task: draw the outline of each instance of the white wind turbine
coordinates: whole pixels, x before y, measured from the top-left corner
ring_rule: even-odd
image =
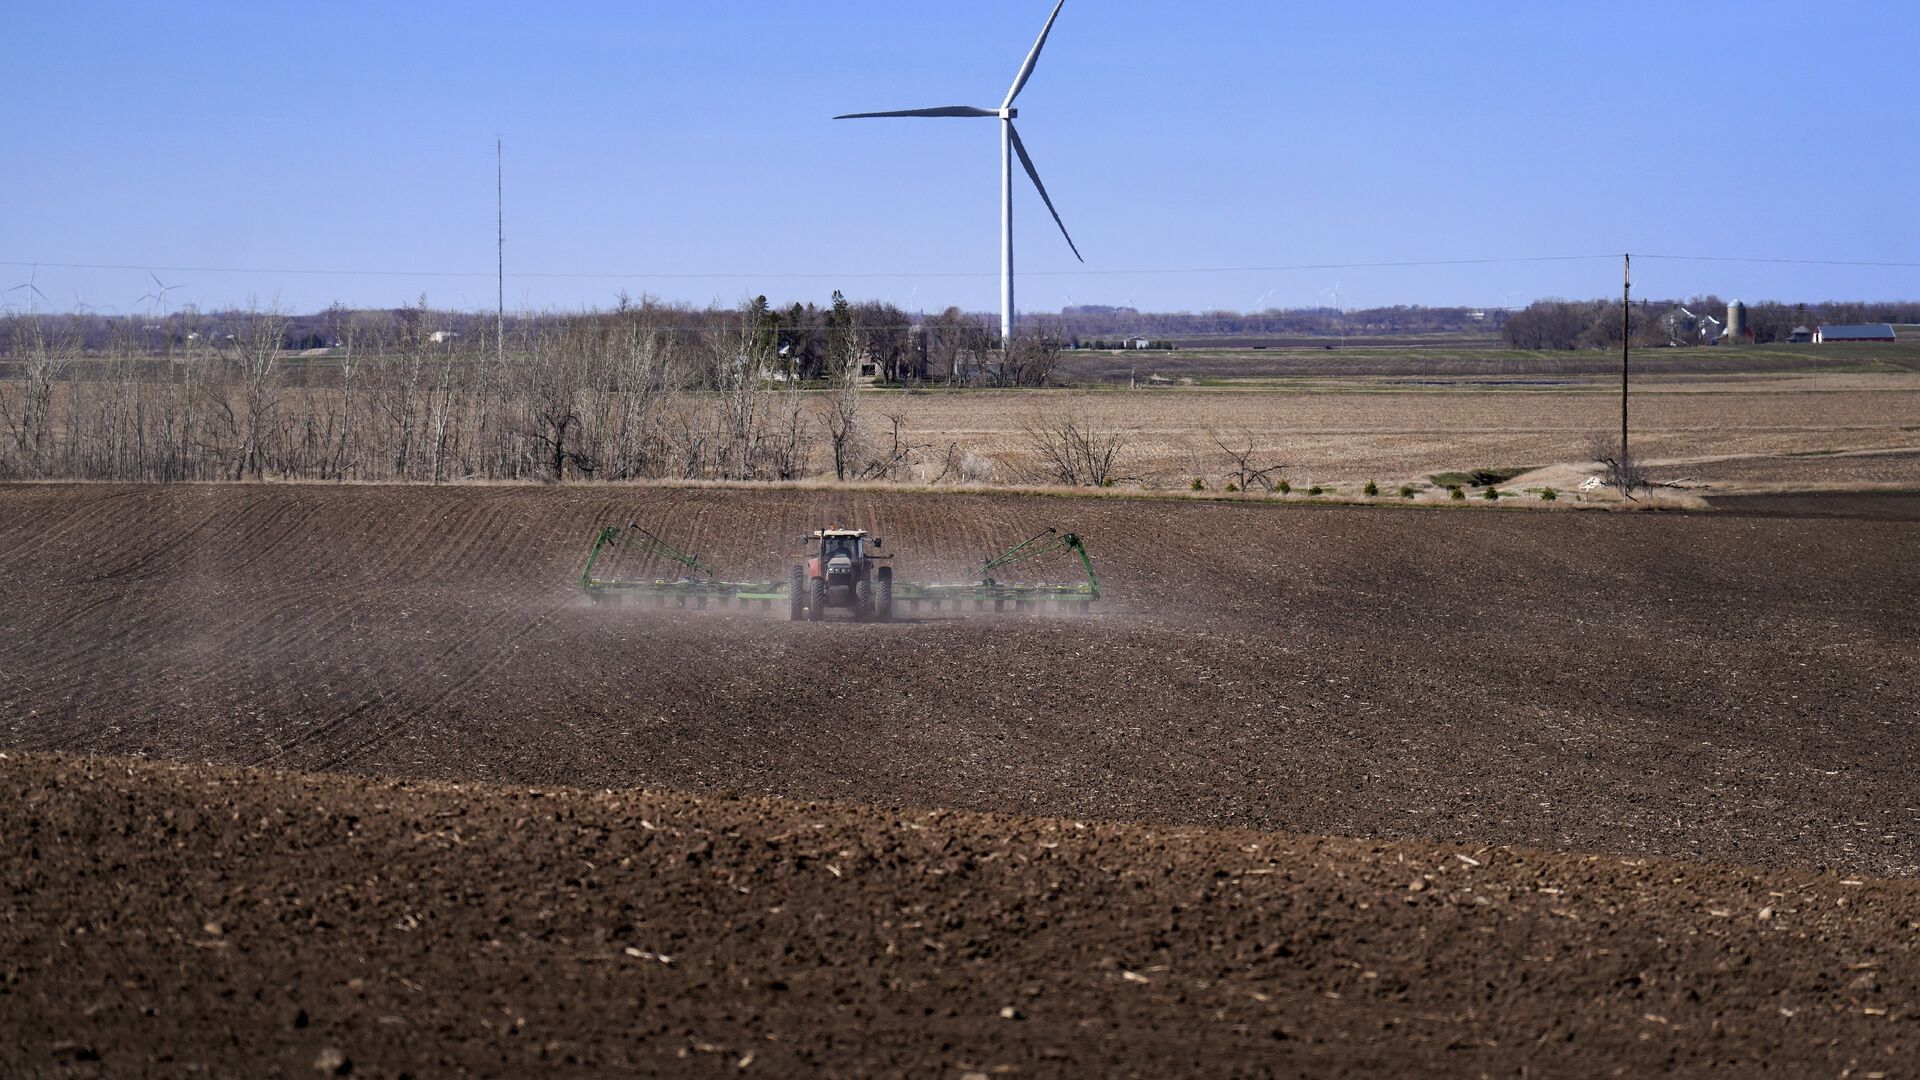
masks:
[[[29,317],[35,314],[35,296],[42,300],[47,300],[46,294],[37,286],[37,264],[33,269],[28,281],[7,289],[8,293],[25,290],[25,300]]]
[[[162,282],[151,270],[150,275],[156,286],[158,291],[152,296],[159,301],[162,320],[166,318],[166,294],[175,289],[184,287],[178,284],[169,285]]]
[[[1012,123],[1019,113],[1012,105],[1030,77],[1053,24],[1065,2],[1058,0],[1039,36],[1026,58],[1001,106],[995,109],[966,106],[952,106],[910,110],[847,114],[833,117],[837,119],[910,117],[998,118],[1001,122],[1001,331],[1003,346],[1012,341],[1015,319],[1013,276],[1012,202],[1013,192],[1012,159],[1017,156],[1076,257],[1084,262],[1052,203],[1034,165]]]

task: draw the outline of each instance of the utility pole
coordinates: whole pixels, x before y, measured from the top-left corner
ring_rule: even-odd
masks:
[[[1621,402],[1621,431],[1618,467],[1623,493],[1625,493],[1629,471],[1628,426],[1628,395],[1631,319],[1630,321],[1631,255],[1626,253],[1623,257],[1622,356]]]
[[[497,361],[504,363],[504,248],[503,225],[503,159],[501,138],[496,135],[496,196],[497,287],[496,340]]]

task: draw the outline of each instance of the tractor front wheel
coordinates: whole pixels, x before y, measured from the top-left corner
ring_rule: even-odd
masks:
[[[820,621],[824,616],[828,600],[828,588],[825,577],[812,579],[810,592],[809,619],[813,621]]]
[[[891,621],[893,614],[893,584],[890,574],[884,574],[878,579],[875,616],[878,621],[886,622]]]
[[[801,621],[805,616],[808,585],[804,567],[797,565],[791,568],[789,577],[790,621]]]

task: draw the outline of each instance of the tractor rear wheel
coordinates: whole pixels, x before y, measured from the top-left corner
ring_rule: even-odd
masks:
[[[874,605],[873,586],[871,580],[863,580],[856,582],[854,599],[855,617],[857,621],[868,621],[874,617]]]
[[[875,617],[879,621],[886,622],[891,620],[893,616],[893,587],[891,575],[882,575],[878,582],[877,589]]]
[[[809,610],[809,619],[813,621],[821,620],[824,616],[828,600],[828,588],[825,578],[813,578],[811,584]]]
[[[790,571],[788,587],[790,603],[790,621],[801,621],[805,616],[808,584],[803,566],[795,565]]]

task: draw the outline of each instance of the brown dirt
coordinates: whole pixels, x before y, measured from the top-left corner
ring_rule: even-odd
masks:
[[[0,871],[12,899],[0,935],[0,1066],[9,1076],[311,1076],[346,1068],[354,1075],[1427,1076],[1656,1074],[1905,1076],[1920,1048],[1920,886],[1694,864],[1208,830],[1162,829],[629,791],[602,795],[31,756],[0,762],[0,823],[10,840]]]
[[[1796,517],[1243,505],[1224,503],[786,490],[26,485],[0,488],[0,746],[594,788],[641,786],[1027,813],[1680,856],[1880,874],[1914,874],[1920,714],[1920,574],[1914,522]],[[597,527],[637,519],[732,572],[783,578],[795,538],[824,521],[870,526],[886,538],[904,579],[954,580],[982,554],[1056,523],[1085,533],[1110,598],[1088,619],[932,618],[906,624],[813,626],[731,611],[680,618],[585,603],[572,585]]]
[[[1029,429],[1037,417],[1072,414],[1101,431],[1121,432],[1126,440],[1117,471],[1161,488],[1182,489],[1196,476],[1221,489],[1231,461],[1207,433],[1215,432],[1237,449],[1252,445],[1260,464],[1285,463],[1284,474],[1298,488],[1313,484],[1359,485],[1372,478],[1387,490],[1441,471],[1591,462],[1594,440],[1618,433],[1619,401],[1615,387],[1598,383],[1503,388],[1465,384],[1450,390],[1391,381],[1276,379],[1269,388],[878,395],[866,402],[871,414],[899,414],[914,441],[932,443],[930,479],[949,443],[994,462],[1000,482],[1025,480],[1032,472]],[[1727,490],[1774,483],[1920,482],[1919,375],[1831,373],[1650,378],[1634,388],[1632,445],[1642,461],[1713,462],[1678,469]]]
[[[376,1072],[527,1071],[544,1051],[583,1070],[731,1068],[915,1075],[1013,1064],[1030,1074],[1341,1072],[1601,1072],[1604,1065],[1833,1072],[1912,1056],[1916,885],[1811,877],[1918,875],[1920,624],[1916,521],[1831,504],[1703,514],[1547,513],[794,490],[12,485],[0,488],[0,746],[470,781],[840,800],[891,811],[651,794],[576,796],[28,757],[0,769],[8,850],[0,1020],[20,1048],[0,1072],[303,1072],[330,1045]],[[933,618],[891,626],[809,625],[732,611],[679,618],[582,602],[571,586],[595,526],[637,519],[739,574],[778,575],[803,530],[832,520],[881,530],[906,576],[951,580],[980,555],[1055,522],[1086,534],[1111,599],[1089,619]],[[1405,865],[1503,873],[1485,906],[1448,888],[1406,895]],[[1081,833],[1031,816],[1104,820],[1060,867],[1028,847]],[[1476,870],[1445,843],[1613,853],[1605,858],[1502,852]],[[652,814],[684,823],[684,833],[616,871],[642,844]],[[1275,875],[1247,875],[1250,843],[1293,851]],[[1216,826],[1376,838],[1352,842],[1218,832]],[[827,850],[856,852],[851,879],[821,869]],[[831,842],[789,842],[798,822],[825,823]],[[204,922],[250,929],[209,945]]]

